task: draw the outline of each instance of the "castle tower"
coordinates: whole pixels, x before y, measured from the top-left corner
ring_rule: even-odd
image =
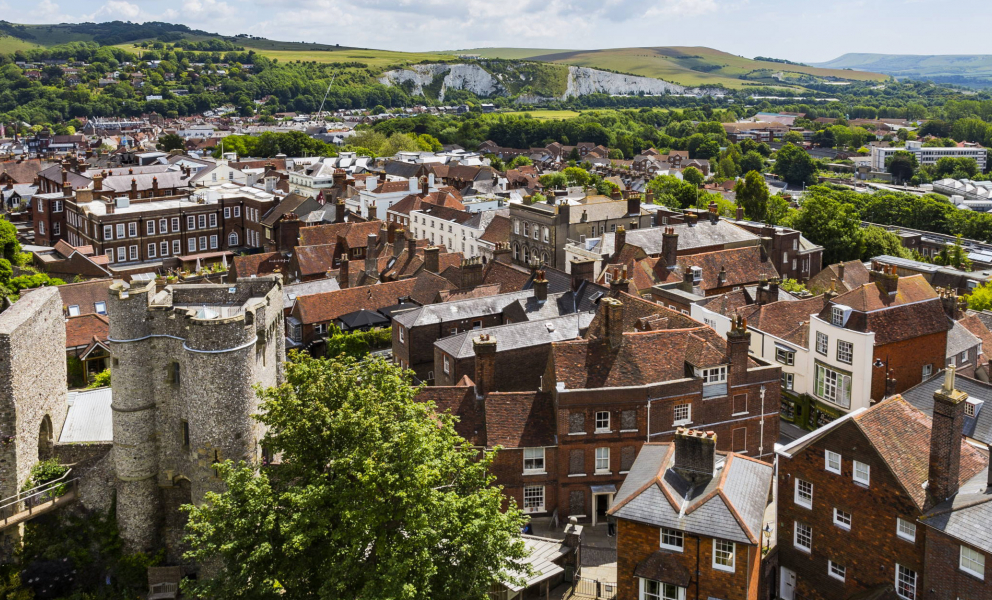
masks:
[[[165,545],[169,562],[177,561],[183,550],[181,546],[185,516],[178,510],[182,504],[202,502],[205,492],[223,490],[214,465],[227,460],[255,462],[261,459],[260,440],[264,432],[251,415],[258,412],[258,398],[252,386],[273,387],[282,381],[282,363],[285,359],[281,277],[273,276],[237,280],[235,284],[173,285],[156,292],[154,282],[132,288],[120,282],[111,287],[108,309],[113,353],[115,466],[118,480],[118,519],[125,542],[134,550],[150,549]]]

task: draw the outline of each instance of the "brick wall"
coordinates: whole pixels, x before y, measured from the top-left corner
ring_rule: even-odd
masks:
[[[973,600],[992,599],[992,555],[985,553],[985,565],[984,580],[963,571],[959,568],[960,560],[960,543],[939,531],[927,529],[925,544],[925,569],[923,589],[934,591],[927,597],[936,600],[951,600],[962,599]]]
[[[685,598],[719,598],[723,600],[757,600],[760,562],[757,547],[737,544],[735,571],[731,573],[712,568],[713,539],[705,536],[699,537],[686,533],[684,539],[684,552],[671,554],[691,573],[698,573],[686,590]],[[638,581],[633,574],[637,565],[659,549],[660,528],[627,520],[618,520],[617,555],[618,600],[636,600],[638,596]]]
[[[947,335],[945,331],[932,334],[913,338],[890,344],[875,346],[872,361],[881,360],[884,364],[887,360],[889,370],[894,372],[897,383],[895,392],[900,393],[922,382],[922,369],[924,365],[931,364],[933,374],[944,367],[945,359]],[[885,394],[885,379],[882,369],[872,369],[871,399],[881,400]]]
[[[538,389],[541,377],[544,374],[549,357],[550,344],[543,344],[510,350],[499,350],[497,338],[495,391],[505,392],[520,391],[533,391]],[[475,355],[456,360],[449,356],[450,373],[445,374],[443,367],[443,352],[435,346],[434,351],[435,355],[434,360],[435,385],[444,386],[454,386],[464,375],[475,381]]]
[[[896,562],[922,574],[925,527],[917,526],[915,543],[896,536],[897,517],[915,523],[920,512],[854,422],[847,421],[790,459],[783,456],[779,460],[778,541],[780,565],[797,572],[797,596],[812,600],[844,598],[854,593],[894,582]],[[813,531],[812,552],[807,553],[794,547],[795,521],[810,525]],[[798,506],[794,500],[797,478],[813,484],[813,510]],[[853,460],[870,464],[870,484],[866,487],[853,481]],[[825,470],[825,450],[841,453],[842,467],[839,475]],[[834,507],[851,514],[851,530],[844,530],[833,523]],[[846,580],[842,582],[828,575],[828,559],[846,567]]]

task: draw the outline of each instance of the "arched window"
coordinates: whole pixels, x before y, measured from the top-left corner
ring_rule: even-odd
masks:
[[[528,247],[524,246],[523,251],[523,259],[524,263],[529,263],[529,251]]]
[[[49,415],[44,415],[39,430],[38,448],[39,460],[45,460],[51,457],[54,448],[53,431],[53,426]]]
[[[549,264],[549,256],[547,252],[542,253],[542,264],[546,266],[547,265]]]
[[[514,260],[518,260],[519,258],[519,251],[520,249],[518,244],[514,243],[513,248],[513,256]]]
[[[229,235],[228,245],[231,246],[237,246],[239,242],[239,238],[237,233],[232,231]]]
[[[525,222],[523,224],[523,235],[526,237],[530,236],[529,235],[529,223]]]

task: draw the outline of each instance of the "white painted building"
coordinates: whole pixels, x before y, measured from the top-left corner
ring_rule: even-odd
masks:
[[[428,239],[433,244],[444,245],[449,252],[460,252],[467,258],[487,256],[491,257],[492,247],[480,241],[487,228],[497,214],[495,210],[483,211],[472,213],[442,206],[426,205],[424,209],[411,211],[410,216],[410,226],[414,239]]]
[[[987,154],[985,148],[977,147],[924,147],[921,141],[907,141],[904,148],[892,147],[885,148],[876,146],[871,148],[871,168],[876,171],[886,171],[886,159],[898,151],[907,151],[916,155],[917,161],[921,166],[933,165],[941,158],[947,157],[956,158],[973,158],[983,173],[987,167]]]

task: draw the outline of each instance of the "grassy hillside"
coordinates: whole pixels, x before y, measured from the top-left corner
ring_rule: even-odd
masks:
[[[905,77],[917,79],[930,79],[938,82],[970,84],[980,85],[986,87],[992,85],[992,55],[913,55],[849,53],[831,61],[817,65],[821,67],[848,69],[866,69],[898,77]]]
[[[705,47],[644,47],[595,50],[560,51],[542,51],[533,49],[489,48],[460,51],[487,56],[506,58],[521,58],[605,69],[662,79],[689,86],[721,85],[732,88],[741,88],[748,84],[779,85],[801,84],[804,78],[833,78],[857,80],[886,80],[886,75],[860,71],[846,71],[753,60]]]

